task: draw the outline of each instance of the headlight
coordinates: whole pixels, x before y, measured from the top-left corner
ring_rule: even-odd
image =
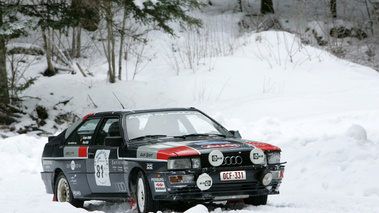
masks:
[[[269,164],[276,164],[280,163],[280,152],[270,152],[272,153],[267,153],[268,163]]]
[[[265,172],[262,174],[261,181],[264,186],[265,186],[269,185],[271,182],[273,178],[273,176],[271,172]]]
[[[188,158],[182,158],[178,159],[169,159],[167,165],[169,170],[175,170],[186,169],[190,169],[191,167],[191,160]]]
[[[190,159],[192,160],[192,168],[195,169],[200,169],[201,167],[201,163],[200,158],[194,158]]]
[[[192,169],[190,168],[196,169],[200,169],[201,167],[201,165],[200,158],[172,158],[167,160],[167,166],[168,170],[179,170]]]

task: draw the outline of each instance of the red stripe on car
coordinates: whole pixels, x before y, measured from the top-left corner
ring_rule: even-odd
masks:
[[[280,151],[282,150],[278,147],[270,144],[258,142],[245,142],[245,143],[255,146],[255,147],[260,149],[264,151]]]
[[[80,146],[78,152],[78,157],[87,157],[87,154],[88,146]]]
[[[197,150],[193,148],[186,146],[180,146],[178,147],[177,147],[165,149],[158,151],[157,155],[157,159],[167,160],[170,157],[190,156],[195,155],[200,155],[200,152]]]

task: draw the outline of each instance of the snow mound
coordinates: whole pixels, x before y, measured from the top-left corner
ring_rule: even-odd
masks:
[[[207,213],[209,212],[207,208],[208,207],[206,207],[203,205],[201,204],[199,204],[185,211],[184,213]]]
[[[357,141],[362,142],[366,142],[367,140],[367,133],[365,129],[361,126],[357,124],[355,124],[348,128],[346,135],[351,138],[355,139]]]

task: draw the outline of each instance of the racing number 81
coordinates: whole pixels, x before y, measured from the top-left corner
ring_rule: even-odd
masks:
[[[100,178],[104,178],[104,170],[103,165],[97,165],[96,169],[97,168],[96,176],[99,178],[102,177]]]

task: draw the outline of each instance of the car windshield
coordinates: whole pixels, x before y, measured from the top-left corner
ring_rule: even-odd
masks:
[[[198,111],[165,111],[161,112],[137,113],[126,116],[126,133],[128,136],[129,140],[140,140],[156,138],[171,137],[179,137],[183,138],[192,137],[217,136],[226,137],[230,137],[231,135],[227,130]]]

